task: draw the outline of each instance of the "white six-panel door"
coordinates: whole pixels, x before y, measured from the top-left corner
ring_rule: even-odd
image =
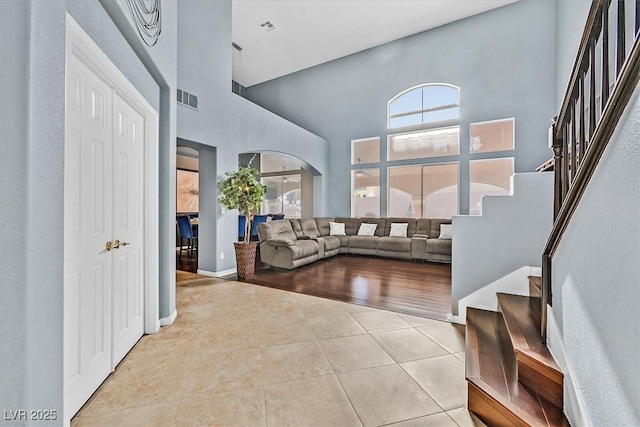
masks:
[[[111,89],[79,60],[72,58],[67,77],[65,164],[65,216],[64,267],[65,277],[64,312],[67,337],[66,342],[65,373],[69,385],[68,402],[75,411],[81,407],[89,390],[95,390],[111,371],[111,296],[112,256],[105,248],[106,242],[111,240],[112,202],[111,174],[112,138],[112,108]]]
[[[113,351],[112,368],[117,365],[143,334],[144,325],[143,310],[143,209],[143,169],[144,117],[116,92],[113,101],[113,207],[112,234],[118,242],[119,248],[112,250],[113,264],[112,289],[112,314]]]
[[[144,117],[139,113],[92,69],[75,56],[68,59],[66,94],[65,161],[64,315],[65,319],[65,352],[66,412],[73,414],[81,407],[143,334],[144,282],[143,232],[144,174]]]

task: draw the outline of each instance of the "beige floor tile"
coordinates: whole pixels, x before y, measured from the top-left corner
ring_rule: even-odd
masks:
[[[306,298],[298,298],[298,304],[306,317],[324,316],[339,313],[339,314],[346,313],[344,303],[328,299],[303,295]]]
[[[111,411],[85,416],[79,416],[72,421],[71,427],[102,427],[107,426],[111,427],[146,426],[162,426],[174,423],[173,422],[177,406],[176,402],[170,402],[126,409]]]
[[[191,398],[178,402],[172,425],[189,427],[198,426],[266,426],[264,399],[262,388],[196,395]]]
[[[82,409],[84,415],[111,412],[131,408],[175,401],[181,398],[186,376],[184,366],[176,366],[176,370],[168,370],[146,368],[145,370],[135,369],[118,369],[108,377],[88,403],[87,407]]]
[[[396,314],[392,312],[381,310],[371,311],[351,314],[354,318],[367,332],[371,333],[389,330],[408,328],[412,326],[403,320]]]
[[[402,368],[445,410],[449,410],[465,406],[467,395],[467,383],[465,379],[465,371],[464,364],[456,357],[452,355],[445,355],[411,362],[401,363]]]
[[[260,349],[254,348],[221,353],[202,353],[189,365],[191,369],[187,376],[183,393],[185,395],[198,395],[204,393],[219,392],[243,389],[260,388],[262,385],[261,378],[262,366]]]
[[[260,344],[263,347],[301,342],[316,341],[315,335],[310,327],[306,318],[296,319],[268,318],[263,318],[258,328]]]
[[[446,349],[451,353],[465,352],[465,345],[464,326],[447,323],[443,323],[416,328]]]
[[[374,333],[370,335],[383,347],[386,352],[394,358],[396,362],[403,362],[420,359],[449,354],[445,349],[414,328],[404,329]]]
[[[334,426],[361,426],[360,421],[335,375],[322,377],[291,381],[279,384],[267,385],[264,388],[267,421],[269,426],[304,426],[308,427],[317,426],[321,427]]]
[[[262,378],[264,384],[273,384],[298,379],[322,376],[333,373],[330,365],[322,350],[317,342],[304,342],[261,348],[262,362]]]
[[[443,412],[431,415],[388,425],[387,427],[457,427],[457,424],[451,419],[447,413]]]
[[[463,362],[465,362],[465,352],[457,352],[459,353],[455,353],[454,355]]]
[[[335,372],[345,372],[358,369],[394,364],[394,360],[368,335],[358,335],[354,336],[337,338],[320,341],[320,344]]]
[[[458,426],[463,427],[486,427],[486,425],[475,415],[469,412],[467,408],[458,408],[458,409],[447,411],[447,414],[455,421]]]
[[[339,379],[364,425],[369,426],[378,426],[432,414],[443,410],[397,365],[385,366],[365,369],[338,374]]]
[[[361,305],[352,303],[342,303],[345,310],[350,313],[362,313],[375,311],[380,310],[374,307],[370,307],[365,305]]]
[[[256,329],[258,322],[252,323],[250,319],[246,319],[242,321],[225,323],[211,322],[206,331],[202,332],[202,337],[199,343],[198,351],[211,353],[220,352],[227,352],[240,349],[257,348],[260,346],[259,333]]]
[[[410,315],[402,313],[396,313],[399,317],[414,327],[431,325],[446,323],[445,322],[424,317]]]
[[[332,338],[356,335],[366,334],[366,331],[361,327],[359,323],[355,321],[351,315],[345,311],[341,309],[341,312],[335,312],[329,315],[326,315],[314,317],[307,317],[308,321],[315,335],[318,340]]]

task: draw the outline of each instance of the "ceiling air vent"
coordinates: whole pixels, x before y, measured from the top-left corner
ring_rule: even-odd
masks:
[[[185,91],[178,89],[177,92],[177,102],[180,104],[198,110],[198,97]]]
[[[271,31],[276,29],[275,25],[269,21],[266,21],[260,25],[260,27],[267,31]]]

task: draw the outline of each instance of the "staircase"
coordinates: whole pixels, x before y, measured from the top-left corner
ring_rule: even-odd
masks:
[[[563,412],[563,375],[540,337],[541,299],[541,277],[529,276],[530,297],[498,293],[498,312],[467,308],[466,345],[466,378],[468,382],[468,408],[489,425],[544,426],[569,426]]]

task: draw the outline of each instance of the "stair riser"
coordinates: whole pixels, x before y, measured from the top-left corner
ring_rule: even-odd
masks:
[[[556,372],[543,365],[536,363],[536,361],[519,353],[516,355],[517,361],[518,379],[524,386],[540,395],[556,406],[563,408],[563,378]]]
[[[515,426],[528,427],[529,423],[525,422],[481,390],[472,383],[468,381],[468,409],[475,414],[486,424],[490,426]]]

